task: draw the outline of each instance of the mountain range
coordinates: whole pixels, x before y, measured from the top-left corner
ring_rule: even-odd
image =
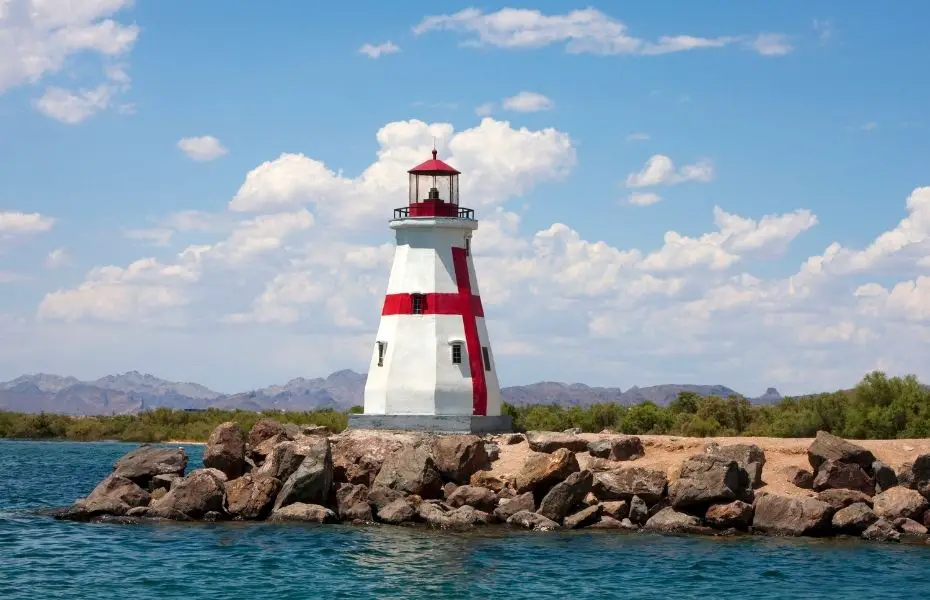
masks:
[[[103,377],[93,381],[82,381],[76,378],[49,374],[24,375],[0,384],[0,410],[24,412],[47,412],[77,415],[132,414],[155,408],[192,409],[221,408],[225,409],[303,411],[329,408],[343,410],[362,404],[366,376],[350,370],[341,370],[322,378],[296,378],[286,383],[235,394],[221,394],[196,383],[169,381],[135,371]],[[517,406],[536,404],[556,404],[564,406],[586,406],[597,403],[636,404],[647,400],[666,406],[682,391],[690,391],[702,396],[714,395],[724,397],[740,394],[730,388],[720,385],[669,384],[644,387],[633,386],[625,391],[614,387],[593,387],[578,383],[541,382],[532,384],[502,388],[503,400]],[[782,398],[775,388],[769,388],[764,395],[751,401],[762,403],[776,402]]]

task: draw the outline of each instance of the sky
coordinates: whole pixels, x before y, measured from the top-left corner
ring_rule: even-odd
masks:
[[[626,387],[671,383],[723,384],[753,396],[772,386],[789,395],[852,386],[871,369],[930,378],[930,101],[926,65],[930,3],[913,0],[884,5],[863,1],[748,3],[737,0],[516,4],[394,1],[341,3],[144,0],[0,0],[0,380],[39,371],[90,379],[131,369],[231,392],[368,365],[393,253],[392,209],[406,204],[406,170],[428,158],[434,141],[441,157],[462,172],[461,204],[475,209],[480,223],[473,242],[479,284],[502,385],[548,380]]]

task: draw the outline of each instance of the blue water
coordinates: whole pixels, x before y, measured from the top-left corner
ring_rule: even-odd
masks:
[[[229,599],[380,598],[606,598],[618,597],[647,599],[702,598],[798,599],[803,598],[925,598],[930,596],[930,546],[879,545],[850,541],[789,540],[768,538],[714,539],[596,531],[541,534],[494,528],[468,534],[382,526],[303,526],[254,523],[113,525],[60,522],[34,513],[35,509],[65,505],[88,492],[109,472],[113,461],[135,446],[111,443],[0,442],[0,599],[217,598]],[[199,465],[201,449],[190,446],[191,466]]]

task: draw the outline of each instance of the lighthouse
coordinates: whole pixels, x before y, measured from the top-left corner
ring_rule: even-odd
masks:
[[[459,171],[438,158],[434,148],[431,159],[409,170],[408,205],[395,209],[390,225],[396,235],[396,248],[371,359],[364,396],[364,414],[350,415],[349,426],[355,428],[484,433],[512,430],[511,417],[501,414],[501,399],[498,376],[477,283],[471,248],[472,233],[479,227],[473,210],[459,205]]]

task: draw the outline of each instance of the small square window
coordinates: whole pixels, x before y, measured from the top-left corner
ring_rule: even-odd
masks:
[[[454,343],[452,346],[452,364],[462,364],[462,344],[458,343]]]
[[[488,347],[482,347],[482,353],[484,365],[486,371],[491,371],[491,365],[489,352]]]
[[[383,342],[379,341],[377,342],[378,358],[378,366],[381,367],[384,365],[384,360],[387,346],[387,342]]]
[[[424,314],[426,309],[426,297],[422,294],[411,294],[411,310],[412,314]]]

